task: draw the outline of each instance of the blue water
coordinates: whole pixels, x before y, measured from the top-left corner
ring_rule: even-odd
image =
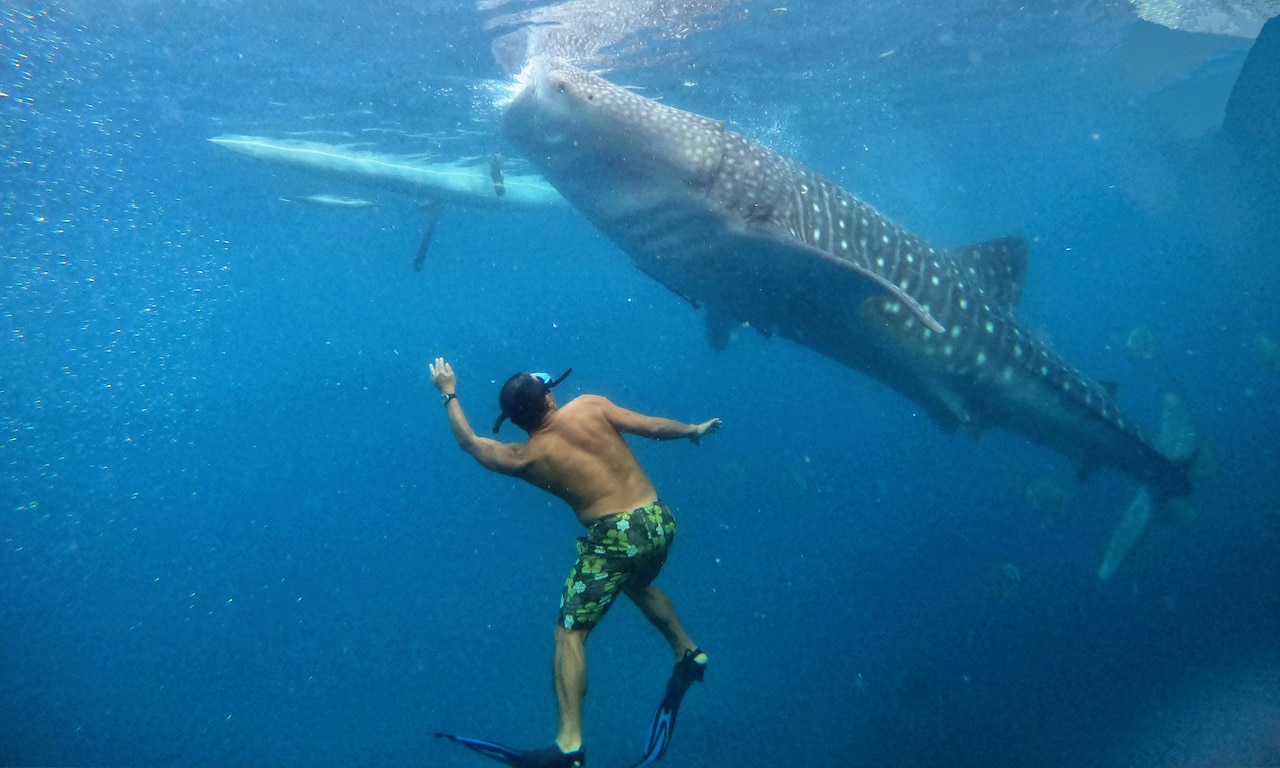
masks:
[[[512,480],[487,474],[454,446],[425,367],[438,354],[455,363],[462,402],[482,429],[496,414],[496,389],[512,371],[575,369],[567,393],[599,392],[628,407],[690,421],[722,416],[725,429],[703,443],[637,443],[634,449],[681,520],[680,538],[661,580],[713,667],[685,703],[667,766],[1280,765],[1280,376],[1259,348],[1280,335],[1277,175],[1217,129],[1225,91],[1195,87],[1235,79],[1251,40],[1173,35],[1158,53],[1133,41],[1148,25],[1111,3],[1030,10],[996,2],[904,9],[895,4],[756,5],[721,29],[648,43],[664,55],[626,61],[610,76],[673,105],[710,115],[820,170],[918,233],[947,245],[1018,233],[1034,243],[1021,317],[1085,372],[1118,383],[1123,407],[1153,430],[1166,386],[1190,396],[1216,458],[1216,471],[1197,481],[1194,520],[1155,525],[1111,581],[1095,578],[1102,549],[1131,489],[1107,472],[1081,482],[1065,460],[1010,434],[946,435],[898,394],[802,348],[742,331],[722,354],[707,348],[700,313],[646,277],[577,214],[446,209],[422,273],[409,269],[426,217],[409,200],[378,196],[379,208],[342,212],[288,205],[277,197],[341,189],[229,154],[204,140],[216,134],[326,130],[445,157],[491,152],[503,75],[490,58],[482,15],[463,4],[280,2],[7,4],[2,15],[0,281],[0,763],[7,765],[479,765],[482,759],[430,737],[445,729],[532,747],[549,742],[556,721],[549,683],[552,620],[578,525],[560,503]],[[624,765],[638,756],[669,666],[665,644],[625,605],[592,634],[585,723],[592,766]],[[1126,334],[1145,323],[1159,343],[1149,362],[1125,350]],[[1062,509],[1036,508],[1027,491],[1040,482],[1065,493]],[[1022,581],[1002,596],[992,575],[1008,562]]]

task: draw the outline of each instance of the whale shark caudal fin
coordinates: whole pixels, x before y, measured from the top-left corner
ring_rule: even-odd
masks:
[[[1199,456],[1203,442],[1200,428],[1194,417],[1188,398],[1175,388],[1164,394],[1160,431],[1155,446],[1163,455],[1180,468],[1189,467]],[[1099,578],[1105,580],[1114,574],[1132,548],[1144,533],[1152,515],[1153,501],[1147,488],[1140,488],[1123,514],[1107,546],[1098,574]],[[1154,506],[1159,506],[1166,515],[1170,514],[1170,508],[1165,506],[1169,499],[1159,496]]]
[[[1146,488],[1140,488],[1125,511],[1107,546],[1098,574],[1099,579],[1106,580],[1113,575],[1134,545],[1145,531],[1151,516],[1151,498]]]

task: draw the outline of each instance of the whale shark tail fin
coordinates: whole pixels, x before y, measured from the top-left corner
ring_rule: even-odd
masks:
[[[1127,507],[1108,544],[1098,574],[1099,578],[1105,580],[1114,574],[1128,553],[1144,533],[1154,510],[1159,510],[1164,517],[1180,520],[1191,519],[1194,515],[1184,493],[1171,493],[1166,489],[1154,489],[1155,499],[1147,488],[1141,486]],[[1186,472],[1201,459],[1204,443],[1201,429],[1194,416],[1189,399],[1179,388],[1172,387],[1165,392],[1159,434],[1154,445],[1181,473],[1181,481],[1189,486]]]
[[[1145,487],[1141,487],[1125,511],[1107,546],[1097,577],[1103,580],[1109,579],[1116,571],[1136,542],[1141,538],[1150,520],[1152,507],[1150,495]]]

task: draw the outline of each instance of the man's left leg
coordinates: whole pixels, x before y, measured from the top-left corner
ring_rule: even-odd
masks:
[[[677,662],[681,661],[687,652],[697,652],[700,657],[699,664],[706,664],[705,654],[699,651],[685,630],[669,597],[651,583],[643,587],[627,587],[625,593],[635,604],[646,618],[660,631],[671,646]]]
[[[582,747],[582,705],[586,694],[587,682],[585,662],[585,642],[590,629],[566,629],[562,626],[557,626],[555,633],[554,681],[559,708],[560,725],[556,743],[563,752],[574,752]]]

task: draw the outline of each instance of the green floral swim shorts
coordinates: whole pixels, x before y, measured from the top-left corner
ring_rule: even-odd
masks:
[[[587,535],[576,540],[578,559],[565,582],[559,614],[560,625],[568,629],[588,629],[594,627],[603,617],[621,590],[630,587],[645,588],[656,578],[664,563],[676,530],[676,524],[667,505],[659,500],[650,505],[600,518],[589,526]]]

